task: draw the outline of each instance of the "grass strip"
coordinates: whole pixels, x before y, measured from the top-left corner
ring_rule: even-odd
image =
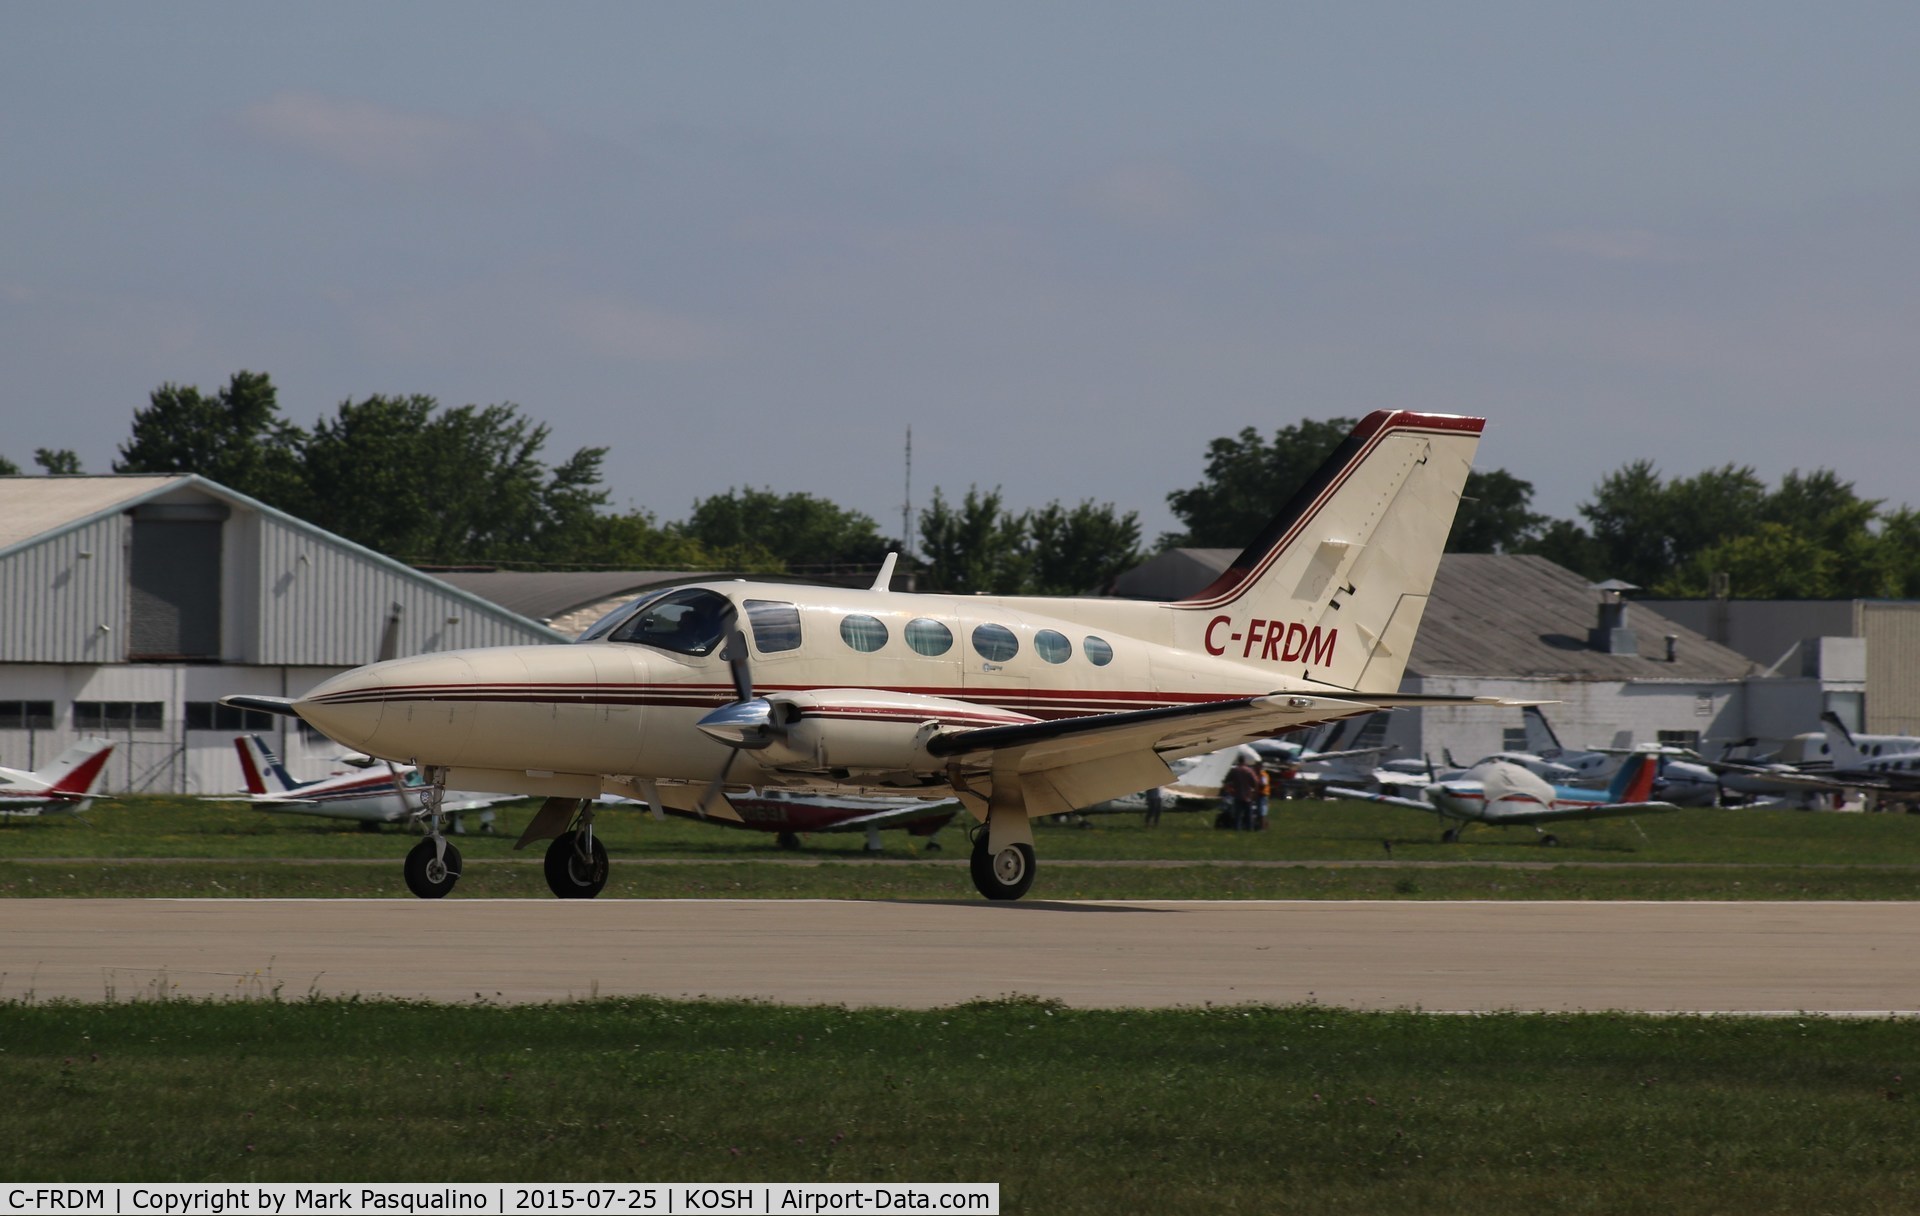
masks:
[[[1050,866],[1043,861],[1029,899],[1070,900],[1146,899],[1509,900],[1907,900],[1920,898],[1920,868],[1657,865],[1518,867],[1379,865],[1253,866],[1222,863],[1155,865]],[[136,861],[0,862],[0,898],[409,898],[397,863],[242,861]],[[692,865],[616,860],[604,898],[977,899],[964,865],[827,860],[813,865],[780,865],[749,861]],[[551,898],[537,862],[489,862],[469,864],[450,898]]]
[[[11,1181],[650,1180],[1000,1181],[1008,1213],[1464,1212],[1888,1212],[1920,1209],[1920,1123],[1907,1081],[1920,1067],[1920,1035],[1911,1021],[1652,1017],[1614,1014],[1449,1016],[1294,1007],[1092,1012],[1019,998],[920,1012],[630,999],[507,1008],[350,1000],[0,1006],[0,1172]]]
[[[1434,817],[1398,808],[1347,802],[1276,802],[1268,832],[1215,832],[1206,814],[1168,814],[1158,828],[1147,829],[1136,815],[1100,815],[1079,821],[1039,820],[1035,832],[1042,867],[1050,859],[1233,861],[1256,860],[1610,861],[1697,864],[1893,864],[1920,867],[1920,818],[1900,814],[1818,813],[1771,809],[1700,809],[1659,816],[1558,825],[1559,848],[1542,848],[1532,830],[1470,827],[1459,844],[1442,844]],[[370,834],[345,823],[184,798],[132,797],[94,806],[83,823],[68,817],[0,820],[0,859],[37,857],[392,858],[397,862],[414,838],[397,829]],[[685,820],[653,821],[645,812],[616,806],[600,813],[595,831],[616,860],[634,857],[736,859],[782,856],[771,834]],[[496,834],[458,837],[460,848],[472,858],[515,858],[511,845],[533,812],[529,803],[499,808]],[[805,855],[852,861],[864,850],[862,833],[807,835]],[[881,835],[888,857],[926,857],[924,840],[889,831]],[[945,857],[964,856],[965,835],[956,824],[939,834]]]

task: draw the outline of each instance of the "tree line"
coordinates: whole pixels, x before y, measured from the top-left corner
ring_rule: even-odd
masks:
[[[685,519],[663,523],[648,511],[611,512],[601,470],[607,447],[583,447],[553,464],[543,454],[551,431],[510,403],[445,408],[429,395],[376,396],[344,401],[308,429],[285,418],[268,375],[241,370],[214,394],[171,382],[153,390],[112,463],[115,473],[197,473],[367,547],[415,565],[702,570],[806,574],[870,571],[901,544],[866,515],[812,495],[742,487],[696,501]],[[1789,473],[1771,488],[1749,466],[1729,465],[1673,479],[1642,459],[1605,476],[1570,521],[1532,511],[1533,484],[1499,468],[1471,473],[1447,550],[1539,554],[1597,581],[1617,577],[1664,596],[1704,596],[1722,588],[1740,598],[1920,597],[1920,512],[1861,497],[1831,469]],[[1090,500],[1013,512],[999,490],[972,486],[956,502],[939,489],[919,516],[917,553],[905,558],[923,589],[992,594],[1079,594],[1100,589],[1146,557],[1137,513]],[[1353,429],[1355,419],[1337,417],[1280,426],[1268,438],[1252,427],[1209,441],[1202,481],[1166,497],[1183,530],[1160,536],[1157,546],[1237,548],[1246,543]],[[33,459],[44,473],[79,473],[81,463],[71,450],[41,448]],[[0,475],[21,471],[0,455]]]

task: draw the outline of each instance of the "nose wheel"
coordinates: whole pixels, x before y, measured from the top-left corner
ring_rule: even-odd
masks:
[[[419,813],[427,824],[428,834],[409,851],[403,866],[403,874],[409,890],[420,899],[437,899],[446,896],[456,884],[462,869],[462,854],[445,836],[445,816],[440,808],[444,795],[444,770],[431,770],[431,776]]]

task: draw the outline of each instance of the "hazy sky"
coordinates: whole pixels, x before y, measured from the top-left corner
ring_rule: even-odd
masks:
[[[1537,508],[1568,516],[1602,475],[1641,455],[1677,475],[1736,460],[1762,472],[1832,466],[1869,495],[1912,503],[1920,417],[1920,6],[1909,3],[1015,4],[73,4],[12,1],[0,18],[0,450],[25,467],[35,446],[76,448],[89,471],[106,471],[137,407],[166,380],[214,389],[241,367],[272,374],[288,417],[307,426],[345,398],[425,392],[450,405],[510,401],[553,427],[549,458],[604,443],[614,503],[681,519],[696,498],[742,484],[819,493],[899,530],[904,429],[914,430],[914,498],[1000,485],[1015,507],[1092,498],[1139,511],[1149,537],[1175,525],[1164,496],[1198,481],[1208,438],[1389,406],[1488,415],[1480,462],[1533,481]]]

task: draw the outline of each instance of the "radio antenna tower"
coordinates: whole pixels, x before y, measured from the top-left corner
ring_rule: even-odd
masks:
[[[911,529],[912,499],[911,478],[912,450],[911,425],[906,428],[905,455],[905,497],[902,510],[902,526],[901,545],[904,556],[911,556],[913,546]]]

